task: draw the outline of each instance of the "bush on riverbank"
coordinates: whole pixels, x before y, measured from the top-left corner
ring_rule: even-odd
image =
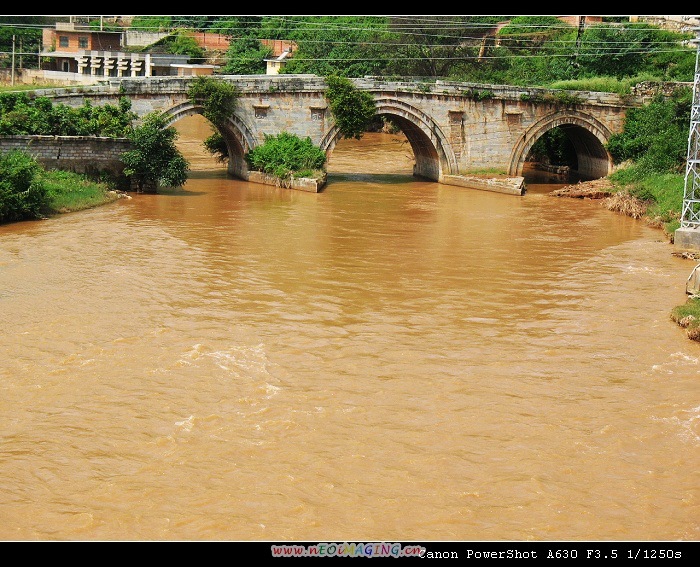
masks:
[[[48,192],[39,179],[40,166],[34,158],[23,152],[15,150],[0,156],[0,222],[8,222],[17,221],[39,217],[43,209],[48,205],[49,199]]]
[[[245,155],[250,169],[275,176],[283,180],[287,179],[293,175],[297,177],[314,177],[321,174],[326,161],[325,152],[314,145],[309,137],[302,139],[285,131],[276,136],[266,134],[264,143],[254,148]]]
[[[65,171],[45,171],[32,156],[20,151],[13,151],[0,157],[0,223],[39,219],[56,214],[86,209],[113,201],[119,198],[121,194],[110,189],[109,183],[90,180],[87,176]]]

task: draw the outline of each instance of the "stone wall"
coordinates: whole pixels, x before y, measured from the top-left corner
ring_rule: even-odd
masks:
[[[83,136],[36,136],[23,135],[19,136],[0,136],[0,154],[4,154],[14,150],[21,150],[32,156],[47,170],[56,169],[94,176],[104,173],[117,177],[122,175],[124,166],[120,159],[120,155],[131,148],[131,143],[125,139],[106,138]]]

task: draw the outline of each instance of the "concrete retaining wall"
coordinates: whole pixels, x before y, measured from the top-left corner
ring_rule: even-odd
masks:
[[[327,180],[327,175],[320,179],[308,178],[293,178],[288,181],[284,181],[277,177],[256,171],[251,171],[247,173],[246,180],[253,183],[278,186],[302,191],[315,193],[319,192],[325,187]]]

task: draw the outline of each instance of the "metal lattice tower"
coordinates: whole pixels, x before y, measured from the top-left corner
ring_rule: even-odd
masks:
[[[686,167],[683,204],[681,218],[681,228],[700,228],[700,65],[700,28],[695,28],[698,35],[696,39],[697,48],[694,80],[693,95],[688,143],[687,163]]]

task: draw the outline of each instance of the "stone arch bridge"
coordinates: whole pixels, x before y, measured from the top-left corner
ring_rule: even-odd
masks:
[[[405,133],[415,156],[414,175],[443,183],[465,185],[460,181],[479,171],[493,171],[513,177],[521,176],[526,158],[534,143],[549,130],[561,126],[575,149],[578,174],[586,179],[601,178],[612,172],[613,162],[605,147],[612,134],[622,132],[627,109],[645,104],[643,97],[621,97],[612,93],[565,91],[440,81],[430,83],[363,78],[352,80],[358,89],[372,93],[378,115],[386,116]],[[313,75],[236,75],[217,78],[235,84],[240,94],[235,110],[220,130],[229,149],[228,172],[232,177],[249,178],[244,154],[264,141],[266,135],[276,135],[284,131],[312,141],[326,153],[329,163],[340,134],[325,97],[326,85],[324,78]],[[110,79],[95,86],[37,91],[37,95],[49,96],[57,103],[80,107],[87,98],[93,104],[116,104],[120,96],[128,97],[140,118],[153,111],[165,112],[169,125],[203,110],[189,100],[187,93],[193,77]]]

